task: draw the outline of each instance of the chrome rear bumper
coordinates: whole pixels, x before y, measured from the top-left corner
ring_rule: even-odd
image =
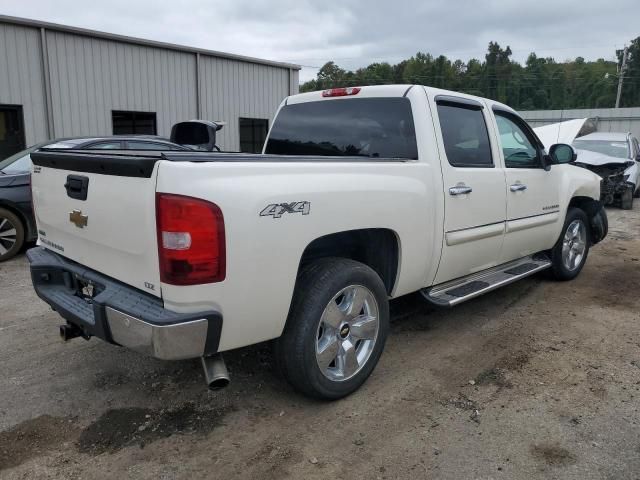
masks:
[[[165,309],[162,300],[82,266],[44,248],[37,247],[27,251],[35,292],[70,324],[79,329],[78,333],[85,338],[95,336],[105,340],[160,359],[173,360],[210,356],[217,352],[222,326],[222,315],[214,311],[208,311],[184,314]],[[87,285],[91,285],[92,297],[87,297],[84,293]]]

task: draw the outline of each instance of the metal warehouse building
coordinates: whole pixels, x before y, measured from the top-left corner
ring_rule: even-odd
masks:
[[[560,122],[574,119],[589,118],[593,120],[597,131],[602,132],[630,132],[639,139],[640,137],[640,107],[635,107],[631,108],[580,109],[555,110],[525,111],[519,112],[523,117],[532,127],[536,127]]]
[[[218,52],[186,47],[13,17],[0,16],[0,159],[37,142],[60,137],[123,134],[154,134],[169,136],[172,123],[197,118],[228,122],[218,136],[218,144],[225,150],[255,151],[260,148],[270,121],[283,98],[298,92],[299,66]]]

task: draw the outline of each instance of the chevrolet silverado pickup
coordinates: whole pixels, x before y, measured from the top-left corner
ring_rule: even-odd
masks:
[[[275,362],[286,379],[302,394],[334,400],[355,391],[370,376],[382,353],[389,330],[389,299],[418,291],[430,303],[447,308],[546,269],[558,280],[572,280],[582,270],[591,247],[607,234],[607,219],[600,200],[600,177],[571,163],[577,158],[571,146],[557,143],[546,151],[533,131],[511,108],[487,99],[422,86],[397,85],[339,88],[287,97],[279,108],[261,154],[183,152],[109,153],[105,152],[41,151],[33,154],[32,190],[40,245],[28,251],[33,284],[38,295],[67,321],[59,328],[63,338],[94,337],[162,359],[202,358],[206,380],[212,388],[229,382],[221,352],[273,339]]]

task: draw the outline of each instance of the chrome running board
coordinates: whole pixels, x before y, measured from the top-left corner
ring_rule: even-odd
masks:
[[[442,307],[451,307],[508,284],[534,274],[551,266],[551,261],[546,254],[536,254],[513,261],[445,283],[421,290],[421,293],[428,302]]]

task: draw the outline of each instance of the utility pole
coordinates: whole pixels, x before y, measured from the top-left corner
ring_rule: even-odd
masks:
[[[628,52],[628,48],[625,46],[623,51],[622,64],[620,69],[619,76],[618,86],[616,99],[615,108],[619,108],[623,84],[623,80],[626,67],[627,56]]]

